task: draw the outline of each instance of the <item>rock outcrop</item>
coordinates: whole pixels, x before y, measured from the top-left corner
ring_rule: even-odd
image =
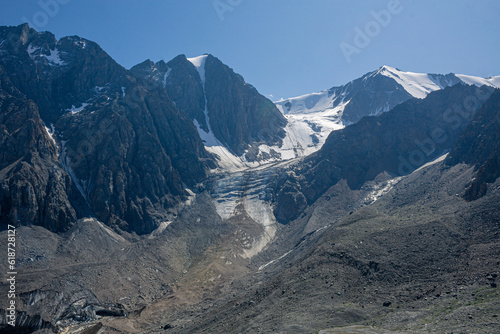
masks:
[[[70,202],[72,198],[75,202],[77,208],[78,196],[69,176],[64,171],[58,161],[58,153],[55,143],[45,128],[40,118],[36,104],[26,98],[11,85],[0,65],[0,79],[1,83],[0,96],[0,224],[28,225],[33,224],[42,226],[53,231],[63,231],[70,227],[76,219],[77,213]]]

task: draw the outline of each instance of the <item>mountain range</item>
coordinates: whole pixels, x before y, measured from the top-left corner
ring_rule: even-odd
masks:
[[[275,102],[278,108],[288,119],[291,128],[296,128],[306,132],[314,139],[301,143],[302,147],[315,147],[305,151],[309,154],[320,148],[332,130],[336,130],[357,122],[364,116],[375,116],[388,111],[405,101],[413,98],[424,99],[429,93],[459,84],[463,84],[480,86],[484,85],[496,88],[500,87],[500,77],[496,76],[487,79],[476,77],[451,73],[446,75],[405,72],[389,66],[383,66],[377,70],[367,74],[342,86],[332,88],[316,93],[308,94]]]
[[[239,333],[243,332],[400,333],[439,333],[455,331],[494,333],[498,325],[498,295],[500,213],[498,204],[500,196],[500,77],[482,78],[458,74],[419,74],[385,66],[339,87],[272,102],[215,56],[207,54],[191,58],[180,55],[169,61],[144,61],[127,71],[95,43],[75,35],[58,40],[49,32],[38,32],[25,24],[15,27],[0,27],[0,235],[7,237],[7,225],[17,227],[17,327],[21,332],[112,333]],[[14,330],[7,325],[7,303],[0,301],[1,329]]]

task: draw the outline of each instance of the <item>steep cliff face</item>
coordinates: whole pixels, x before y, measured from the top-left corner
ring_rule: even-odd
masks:
[[[199,73],[193,65],[184,55],[179,55],[167,63],[162,60],[156,63],[147,60],[131,68],[131,72],[144,83],[165,88],[170,99],[175,102],[176,106],[188,115],[192,120],[196,120],[202,129],[208,133],[208,128],[204,112],[206,103],[204,89]]]
[[[3,41],[0,51],[2,55],[1,63],[15,86],[29,98],[36,102],[39,107],[41,116],[45,123],[53,123],[62,115],[72,109],[80,107],[84,103],[88,103],[108,92],[120,92],[122,87],[130,85],[127,75],[127,71],[119,65],[94,42],[76,36],[64,37],[58,41],[50,32],[38,32],[30,28],[26,23],[17,27],[0,27],[0,37]]]
[[[149,233],[161,223],[176,214],[179,205],[188,198],[187,186],[192,188],[206,177],[209,166],[214,166],[211,156],[207,153],[192,121],[174,105],[163,88],[139,83],[129,72],[119,65],[95,43],[76,36],[63,38],[57,41],[51,33],[39,33],[25,25],[15,27],[0,27],[1,53],[0,65],[5,69],[4,77],[11,83],[11,89],[18,90],[23,99],[30,99],[40,112],[38,119],[44,131],[43,123],[53,131],[53,162],[46,162],[48,169],[54,164],[64,169],[64,177],[70,177],[82,203],[75,203],[70,199],[69,207],[81,206],[90,208],[90,213],[106,223],[136,233]],[[33,206],[33,215],[26,218],[26,224],[42,224],[31,216],[41,215],[42,208]],[[29,124],[31,115],[18,115],[19,125]],[[32,159],[27,162],[37,178],[37,161]],[[20,146],[30,138],[18,138]]]
[[[71,198],[78,204],[78,196],[69,176],[65,173],[58,162],[57,149],[54,141],[50,136],[40,118],[36,104],[26,98],[11,85],[0,65],[0,79],[1,83],[0,96],[0,224],[28,225],[33,224],[42,226],[54,231],[63,231],[70,227],[76,219],[76,212],[70,202]]]
[[[488,184],[493,183],[500,175],[500,90],[496,90],[487,101],[475,116],[471,123],[463,131],[452,149],[446,160],[447,165],[452,166],[458,163],[464,163],[476,166],[477,169],[476,176],[472,181],[464,195],[464,198],[469,201],[478,199],[484,196],[488,189]]]
[[[77,115],[70,115],[62,117],[55,126],[59,129],[64,129],[62,135],[62,156],[63,162],[73,176],[81,192],[99,219],[128,231],[134,231],[138,233],[148,233],[157,227],[159,222],[169,220],[176,213],[175,206],[186,200],[188,194],[184,187],[192,187],[206,177],[204,157],[208,159],[194,127],[190,120],[176,109],[162,90],[147,91],[141,86],[137,86],[139,99],[133,96],[122,98],[116,95],[101,105],[91,105]]]
[[[166,64],[162,60],[157,64],[160,71],[165,71],[164,80],[164,86],[167,91],[170,98],[175,102],[179,109],[184,111],[192,120],[196,120],[201,128],[207,133],[209,130],[205,113],[207,100],[205,94],[205,90],[198,71],[188,59],[183,55],[179,55]]]
[[[254,87],[246,83],[242,77],[234,72],[215,57],[208,55],[205,61],[205,71],[206,79],[205,88],[207,99],[207,106],[210,123],[216,137],[238,155],[243,154],[248,147],[259,143],[264,143],[270,145],[280,143],[285,134],[283,128],[286,124],[286,120],[271,101],[259,94]]]
[[[258,151],[259,144],[274,145],[280,145],[285,133],[286,120],[272,102],[263,96],[252,86],[245,82],[243,78],[215,57],[211,55],[205,55],[193,58],[186,58],[183,54],[166,63],[162,61],[155,64],[150,61],[146,61],[133,67],[131,71],[137,78],[165,88],[169,96],[179,109],[185,112],[198,125],[199,129],[208,135],[213,135],[217,141],[235,155],[242,156],[248,151]],[[251,161],[256,159],[257,154],[247,154],[246,158]]]

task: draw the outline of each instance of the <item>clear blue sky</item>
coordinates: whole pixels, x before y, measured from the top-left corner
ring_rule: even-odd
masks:
[[[39,30],[49,30],[59,38],[70,35],[77,35],[95,41],[119,63],[128,68],[146,59],[167,61],[179,54],[185,54],[189,57],[211,52],[240,74],[263,94],[275,98],[290,97],[320,90],[343,84],[383,65],[390,65],[406,71],[437,73],[460,73],[481,76],[500,75],[500,0],[400,0],[399,6],[391,6],[392,0],[350,1],[317,0],[69,0],[0,0],[0,25],[18,25],[27,19]],[[382,17],[382,24],[378,23],[371,13],[391,9],[395,12],[389,19]],[[340,46],[342,42],[357,48],[357,53],[352,53],[348,62]],[[368,41],[358,38],[356,47],[356,26],[365,33],[367,28],[371,36]],[[55,8],[54,1],[62,3]],[[214,7],[219,4],[219,13]]]

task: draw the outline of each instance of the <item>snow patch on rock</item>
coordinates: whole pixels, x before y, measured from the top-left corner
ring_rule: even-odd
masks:
[[[205,85],[205,67],[206,57],[207,59],[208,55],[202,55],[200,56],[191,58],[187,58],[187,60],[191,62],[196,68],[199,74],[203,85]]]

